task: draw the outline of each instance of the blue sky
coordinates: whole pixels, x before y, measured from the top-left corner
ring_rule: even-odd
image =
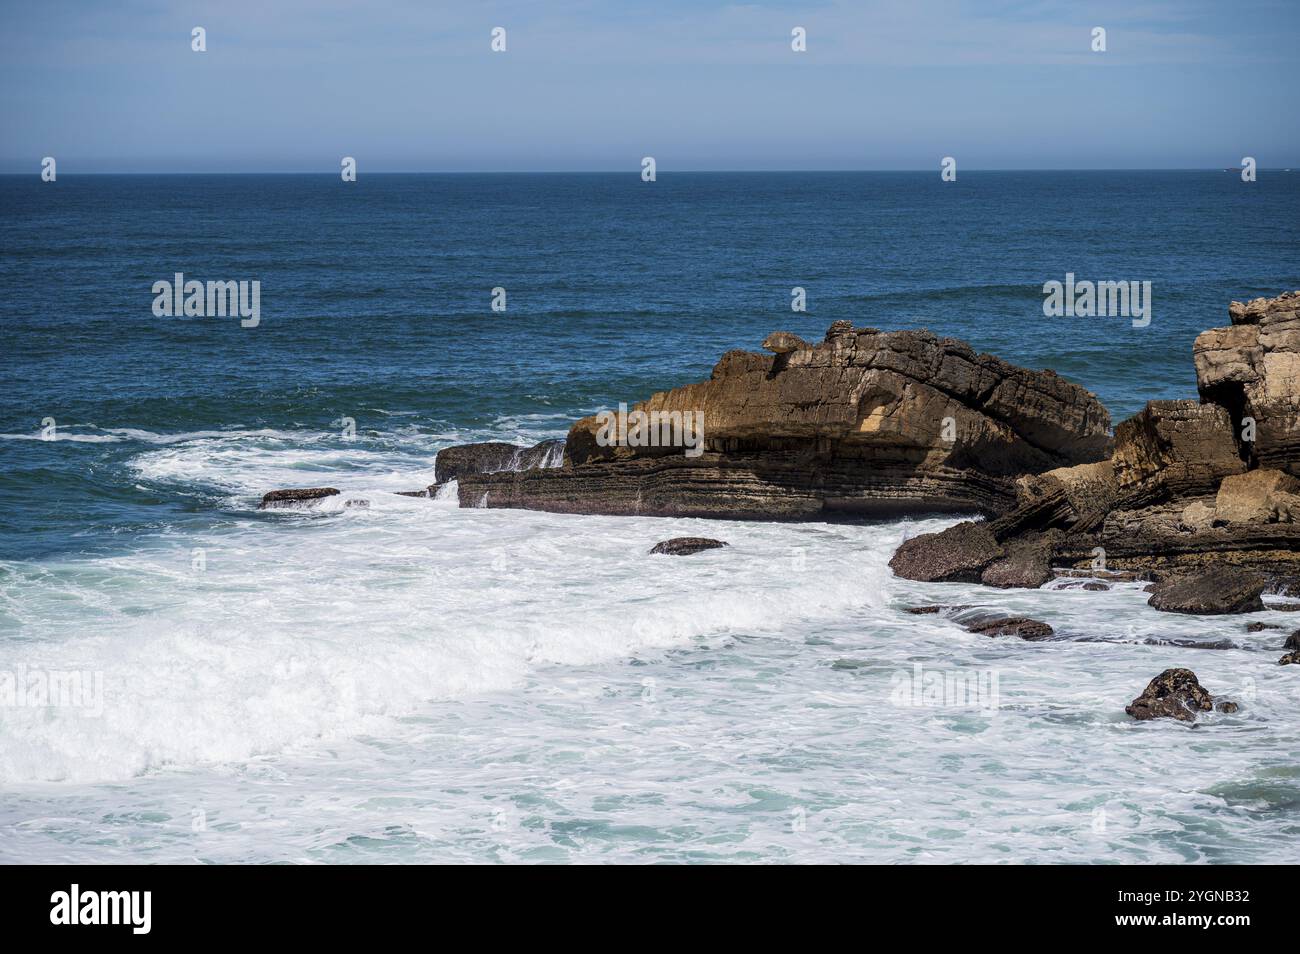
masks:
[[[942,156],[955,156],[961,168],[1218,168],[1254,155],[1261,167],[1300,166],[1300,2],[1289,0],[1226,2],[959,2],[955,0],[828,0],[816,3],[617,2],[613,0],[531,0],[524,2],[273,0],[75,2],[71,0],[5,1],[0,29],[0,172],[33,172],[44,155],[56,156],[60,171],[336,171],[344,154],[366,171],[634,170],[651,154],[664,174],[675,169],[937,169]],[[507,30],[507,52],[492,53],[490,32],[497,25]],[[806,28],[808,52],[790,51],[790,31]],[[207,53],[189,49],[194,26],[207,29]],[[1107,29],[1107,52],[1091,52],[1091,29]]]

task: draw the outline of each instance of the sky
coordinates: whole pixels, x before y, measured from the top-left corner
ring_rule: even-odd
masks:
[[[1300,0],[1208,0],[1103,2],[919,0],[724,3],[711,0],[528,0],[521,2],[278,0],[20,0],[0,0],[0,172],[30,173],[52,155],[60,172],[333,172],[351,155],[361,172],[639,170],[642,156],[654,156],[660,174],[676,170],[937,169],[943,156],[956,157],[960,169],[1227,168],[1252,155],[1261,168],[1300,166]],[[791,50],[793,28],[806,30],[806,53]],[[194,27],[206,30],[206,52],[190,49]],[[505,52],[491,50],[493,28],[505,28]],[[1092,51],[1094,27],[1106,29],[1106,51]]]

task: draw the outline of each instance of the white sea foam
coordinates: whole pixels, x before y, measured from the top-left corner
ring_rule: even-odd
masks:
[[[944,527],[946,519],[849,526],[590,517],[455,507],[454,486],[435,499],[398,497],[383,488],[416,489],[425,463],[416,437],[338,447],[325,436],[203,435],[141,449],[135,473],[159,487],[215,489],[249,505],[266,488],[334,483],[345,494],[304,512],[244,513],[202,534],[163,532],[113,556],[0,564],[0,669],[102,672],[104,711],[0,708],[0,860],[662,860],[1071,861],[1298,860],[1286,832],[1297,800],[1295,713],[1300,687],[1276,658],[1294,615],[1276,611],[1257,617],[1288,628],[1247,635],[1242,618],[1187,618],[1151,610],[1140,587],[993,591],[979,586],[910,583],[893,578],[886,561],[903,536]],[[1122,707],[1165,667],[1190,666],[1212,692],[1241,702],[1239,714],[1206,716],[1198,727],[1128,720]],[[992,714],[945,706],[897,706],[890,694],[917,666],[938,673],[998,673],[1000,704]],[[939,601],[1044,618],[1060,637],[1043,643],[973,635],[947,615],[909,616],[904,607]],[[682,534],[721,537],[732,546],[686,558],[648,555],[653,542]],[[1168,645],[1185,639],[1233,644],[1222,651]]]

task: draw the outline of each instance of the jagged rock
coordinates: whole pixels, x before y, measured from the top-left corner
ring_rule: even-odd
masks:
[[[1204,331],[1195,341],[1193,352],[1199,393],[1204,400],[1222,406],[1230,411],[1242,456],[1261,468],[1280,469],[1300,476],[1300,429],[1294,424],[1300,417],[1300,291],[1291,291],[1272,299],[1256,299],[1246,304],[1234,302],[1228,307],[1232,326]]]
[[[324,498],[337,495],[341,492],[337,489],[326,487],[314,488],[284,489],[269,492],[265,494],[260,503],[258,509],[272,509],[293,507],[301,505],[310,505]]]
[[[1194,722],[1199,712],[1218,711],[1228,713],[1238,711],[1236,703],[1225,701],[1216,702],[1213,696],[1201,686],[1194,672],[1188,669],[1172,668],[1165,671],[1151,681],[1141,695],[1132,701],[1125,709],[1127,714],[1140,721],[1163,717],[1168,717],[1187,722]]]
[[[680,537],[663,541],[655,545],[649,553],[654,554],[681,555],[691,555],[706,550],[727,547],[727,543],[713,539],[698,537]]]
[[[1154,608],[1162,611],[1204,615],[1233,614],[1262,611],[1266,608],[1260,597],[1267,583],[1267,578],[1260,573],[1225,568],[1220,570],[1165,581],[1157,584],[1148,602]]]
[[[1219,486],[1213,511],[1214,520],[1228,524],[1249,523],[1292,522],[1293,514],[1300,517],[1300,480],[1280,470],[1263,469],[1225,477]]]
[[[1300,650],[1300,630],[1297,630],[1289,635],[1284,644],[1283,648],[1286,650]]]
[[[889,565],[895,574],[906,579],[928,582],[978,582],[985,568],[1001,557],[1003,552],[986,522],[967,521],[938,533],[923,534],[903,542],[890,559]]]
[[[788,332],[772,332],[762,343],[762,349],[778,354],[784,354],[795,351],[810,348],[810,344],[798,336]]]
[[[1054,634],[1053,628],[1046,623],[1021,616],[1007,616],[980,619],[973,622],[968,622],[966,628],[969,632],[989,636],[1017,636],[1023,639],[1032,641],[1048,638]]]
[[[922,331],[878,332],[836,326],[822,343],[775,355],[730,351],[719,360],[709,380],[658,393],[631,408],[660,421],[689,413],[703,415],[703,453],[688,458],[680,446],[628,447],[600,439],[603,423],[595,416],[578,421],[569,432],[564,467],[512,473],[472,473],[459,478],[460,501],[471,506],[514,507],[566,512],[726,517],[753,519],[823,519],[828,515],[940,512],[998,514],[1013,506],[1016,478],[1060,466],[1102,460],[1109,449],[1108,415],[1094,395],[1048,371],[1029,371],[975,351],[963,342]]]

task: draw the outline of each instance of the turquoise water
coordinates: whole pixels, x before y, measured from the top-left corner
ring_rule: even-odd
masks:
[[[655,184],[617,175],[365,176],[352,185],[324,176],[0,177],[0,312],[7,334],[0,379],[0,672],[85,671],[103,676],[99,709],[0,706],[0,856],[7,860],[1143,860],[1296,860],[1295,674],[1275,665],[1283,631],[1246,635],[1242,620],[1171,618],[1148,609],[1140,592],[984,591],[894,581],[884,564],[900,539],[944,521],[788,526],[479,511],[392,495],[429,484],[436,449],[463,440],[556,438],[579,416],[707,375],[719,355],[782,328],[816,340],[836,318],[882,328],[928,327],[1030,367],[1050,367],[1095,391],[1119,421],[1149,399],[1192,396],[1191,339],[1226,319],[1227,301],[1300,287],[1300,185],[1281,172],[1244,185],[1235,173],[963,173],[955,184],[929,174],[664,174]],[[1122,707],[1167,665],[1187,665],[1244,708],[1198,727],[1131,724]],[[261,281],[261,324],[243,329],[236,318],[154,318],[152,284],[179,271],[196,279]],[[1085,279],[1152,281],[1153,320],[1043,318],[1041,285],[1069,273]],[[1065,638],[1041,645],[971,636],[949,621],[903,615],[902,606],[937,600],[985,603],[1046,618]],[[899,705],[894,691],[923,669],[998,676],[998,706]],[[269,488],[332,484],[370,507],[268,515],[253,508]],[[680,562],[646,555],[654,541],[684,532],[723,537],[733,547]],[[1176,650],[1143,642],[1172,637],[1235,640],[1236,650]],[[807,289],[808,313],[790,312],[791,287]],[[491,311],[493,287],[506,288],[506,312]]]

